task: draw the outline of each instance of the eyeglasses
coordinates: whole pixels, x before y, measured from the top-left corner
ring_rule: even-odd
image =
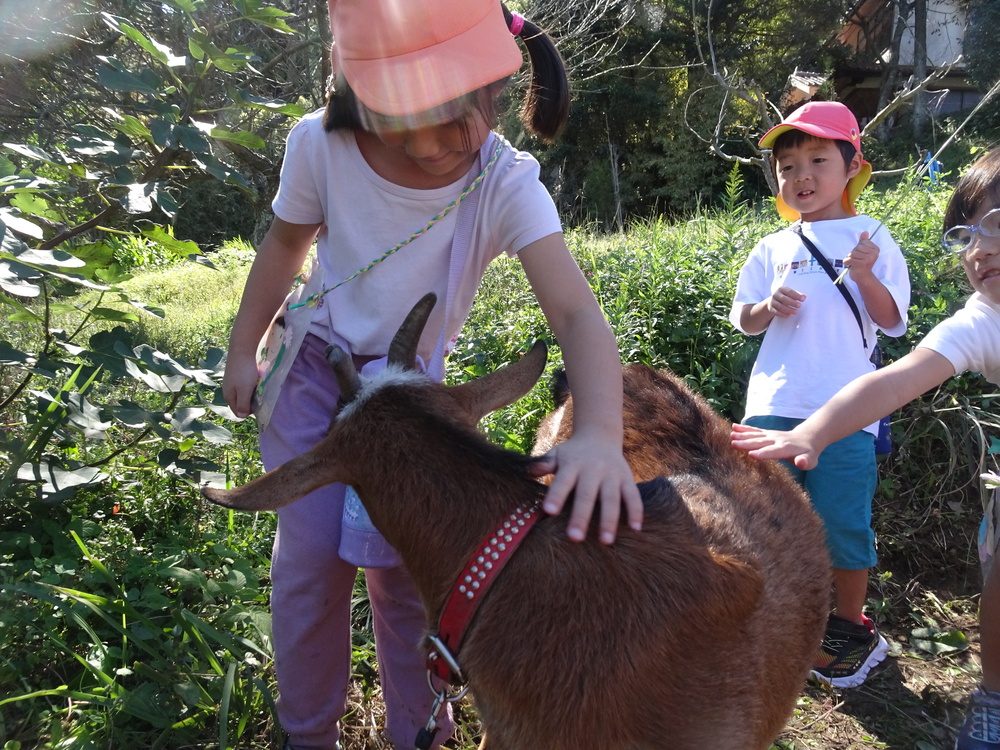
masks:
[[[968,249],[974,241],[976,233],[988,237],[1000,237],[1000,208],[995,208],[987,213],[978,225],[957,225],[944,232],[942,239],[943,246],[950,252],[961,253]]]

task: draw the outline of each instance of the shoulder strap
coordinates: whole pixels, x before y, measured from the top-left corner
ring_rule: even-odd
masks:
[[[452,303],[465,268],[465,261],[470,247],[480,194],[482,189],[472,191],[458,209],[455,233],[452,240],[448,287],[445,302],[444,323],[429,364],[428,371],[436,380],[444,380],[444,359],[447,345],[446,334],[450,318]],[[496,135],[491,133],[481,148],[478,160],[480,167],[488,162],[490,152],[501,147]]]
[[[864,329],[860,313],[856,303],[845,285],[836,283],[837,275],[829,261],[809,238],[804,235],[800,223],[796,223],[791,228],[799,237],[808,250],[819,263],[838,289],[850,307],[859,326],[861,333],[864,349],[868,350]]]

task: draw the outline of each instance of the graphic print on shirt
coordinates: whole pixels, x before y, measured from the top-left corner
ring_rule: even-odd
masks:
[[[815,258],[810,257],[809,259],[796,260],[789,263],[780,263],[775,268],[775,273],[777,277],[784,277],[787,271],[790,271],[789,276],[800,276],[808,274],[821,273],[826,273]],[[844,259],[839,258],[832,261],[832,265],[834,269],[844,269]]]

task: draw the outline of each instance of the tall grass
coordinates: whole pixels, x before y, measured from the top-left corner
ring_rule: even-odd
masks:
[[[0,540],[0,731],[10,747],[271,747],[276,742],[268,610],[268,561],[274,516],[235,514],[204,504],[193,486],[178,480],[126,471],[103,490],[82,493],[61,505],[22,511],[5,508]],[[649,220],[618,234],[599,234],[585,227],[567,232],[567,239],[618,338],[623,360],[671,368],[731,420],[741,416],[746,380],[758,342],[733,330],[727,318],[740,266],[757,239],[781,226],[772,212],[742,204],[738,173],[732,175],[722,210],[706,210],[685,221]],[[969,376],[952,380],[895,415],[896,452],[883,466],[876,526],[887,565],[968,564],[972,530],[978,517],[978,466],[990,462],[1000,429],[992,413],[995,396],[979,377]],[[484,420],[483,429],[496,442],[518,450],[530,450],[537,421],[550,407],[549,378],[562,356],[517,261],[503,258],[491,264],[459,343],[448,363],[447,378],[456,382],[488,372],[513,359],[539,336],[550,340],[548,372],[526,398]],[[216,257],[217,270],[181,265],[153,268],[129,281],[131,293],[165,309],[166,319],[133,322],[133,332],[159,350],[192,358],[226,342],[252,252],[245,246],[233,246]],[[861,208],[882,219],[907,253],[914,290],[910,334],[883,343],[890,355],[900,356],[965,299],[962,270],[937,247],[945,193],[917,187],[865,194]],[[347,750],[371,746],[373,729],[357,730],[357,722],[377,720],[378,690],[367,598],[360,582],[355,595],[354,669],[356,680]],[[206,448],[206,457],[226,466],[232,483],[243,483],[260,472],[253,419],[236,426],[234,444]],[[462,748],[472,748],[477,728],[472,709],[462,705]]]
[[[195,362],[211,346],[225,347],[254,253],[251,245],[236,239],[211,256],[214,268],[194,263],[177,263],[156,266],[137,273],[133,279],[124,283],[122,287],[135,297],[163,310],[166,317],[141,316],[132,326],[137,338],[160,350]]]

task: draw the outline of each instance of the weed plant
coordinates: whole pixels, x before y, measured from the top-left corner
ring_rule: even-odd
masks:
[[[236,514],[205,504],[183,471],[150,472],[124,458],[108,481],[53,505],[0,503],[0,735],[8,748],[278,747],[268,612],[268,560],[275,525],[273,514]],[[566,236],[619,340],[623,360],[671,368],[729,419],[738,419],[758,341],[735,331],[727,320],[738,271],[757,239],[781,226],[771,209],[743,204],[738,172],[732,173],[721,210],[704,210],[684,222],[647,221],[618,234],[600,234],[589,228],[572,229]],[[894,423],[895,452],[883,465],[875,524],[884,561],[873,607],[887,620],[904,618],[906,593],[893,589],[890,570],[933,571],[954,564],[974,570],[970,539],[979,517],[979,471],[991,464],[1000,428],[993,414],[994,392],[977,375],[955,378],[897,413]],[[501,258],[490,266],[464,332],[448,362],[447,380],[462,381],[505,365],[542,336],[551,344],[547,372],[527,397],[484,420],[482,427],[492,440],[517,450],[530,451],[537,422],[552,404],[548,386],[562,356],[517,261]],[[131,335],[157,349],[199,358],[210,346],[224,347],[251,254],[238,244],[212,257],[219,270],[159,265],[127,282],[132,295],[149,299],[167,313],[162,322],[125,321]],[[906,252],[914,288],[908,336],[881,342],[892,358],[907,352],[930,328],[962,304],[968,292],[957,260],[939,249],[940,217],[947,194],[918,185],[864,194],[861,209],[881,219]],[[360,576],[354,598],[354,679],[345,750],[384,747],[378,736],[379,692],[367,596]],[[241,484],[259,473],[254,420],[227,424],[234,436],[228,443],[191,445],[182,460],[216,464],[231,484]],[[460,726],[456,747],[474,748],[479,727],[468,703],[457,706]],[[160,450],[153,435],[144,450]]]

